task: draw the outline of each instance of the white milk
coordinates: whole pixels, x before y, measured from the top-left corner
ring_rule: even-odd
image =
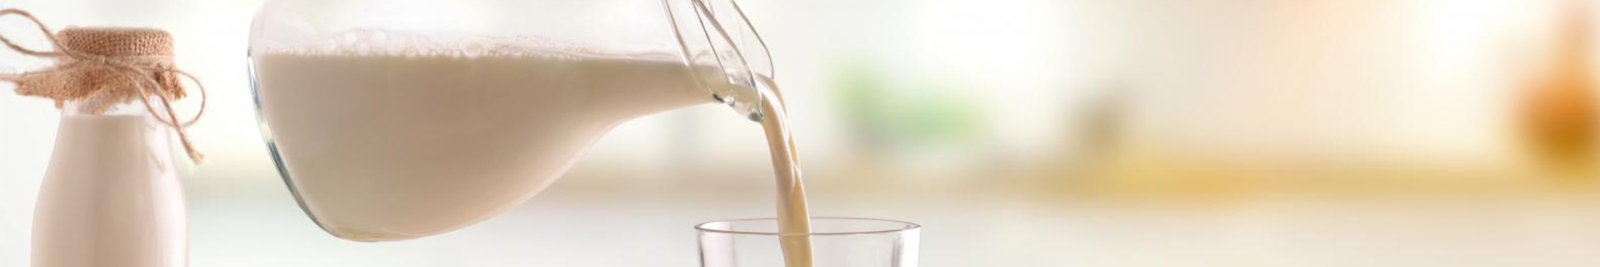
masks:
[[[145,115],[67,115],[62,117],[52,158],[40,191],[34,221],[32,267],[84,267],[107,266],[147,267],[186,267],[187,239],[183,193],[171,163],[166,126],[147,119]]]
[[[775,81],[766,76],[758,76],[759,86],[765,86],[765,96],[761,98],[760,109],[764,115],[761,122],[768,143],[777,183],[777,220],[780,237],[780,246],[783,250],[786,267],[811,267],[813,262],[811,241],[808,235],[791,235],[795,233],[810,233],[809,212],[798,155],[787,117],[788,112],[782,99]]]
[[[523,202],[555,181],[592,143],[614,126],[626,120],[656,112],[713,101],[704,90],[692,86],[686,68],[675,60],[589,57],[519,56],[495,57],[265,54],[255,57],[259,103],[286,172],[305,210],[327,231],[342,238],[366,241],[400,240],[438,234],[478,222]]]
[[[481,221],[522,203],[554,182],[591,144],[619,123],[644,115],[714,101],[708,90],[695,85],[687,67],[671,55],[612,56],[579,46],[545,47],[500,46],[514,49],[471,55],[463,51],[424,49],[426,55],[298,50],[263,53],[253,57],[259,107],[283,170],[303,208],[324,230],[342,238],[364,241],[400,240],[439,234]],[[773,91],[762,99],[763,120],[777,176],[780,230],[787,233],[809,233],[804,191],[782,104],[770,79],[760,82]],[[782,239],[789,267],[810,267],[810,239],[792,236]],[[717,68],[694,68],[709,73]]]

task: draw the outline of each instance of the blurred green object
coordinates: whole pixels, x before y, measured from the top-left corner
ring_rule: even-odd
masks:
[[[963,90],[946,81],[921,81],[910,84],[895,79],[881,69],[859,64],[850,64],[836,69],[843,70],[836,75],[836,94],[850,132],[857,142],[872,149],[913,150],[920,148],[970,143],[982,138],[986,128],[980,103],[973,99],[960,95],[955,92],[980,92],[984,90]]]

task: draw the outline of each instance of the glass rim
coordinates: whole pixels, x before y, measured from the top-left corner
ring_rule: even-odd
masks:
[[[882,222],[899,224],[904,227],[894,229],[859,231],[820,232],[802,233],[784,233],[764,231],[747,231],[725,230],[707,228],[707,225],[717,223],[751,222],[754,221],[776,221],[776,218],[752,218],[721,220],[712,221],[696,224],[694,228],[698,231],[723,234],[744,235],[777,236],[833,236],[856,235],[880,234],[897,233],[918,230],[923,226],[911,222],[895,220],[857,217],[847,217],[815,216],[810,220],[857,221],[863,221]]]

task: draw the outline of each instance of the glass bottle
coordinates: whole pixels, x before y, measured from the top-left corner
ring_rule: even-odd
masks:
[[[69,101],[62,107],[61,120],[52,157],[38,196],[33,226],[32,267],[85,266],[170,267],[187,266],[187,235],[183,192],[175,171],[170,149],[170,128],[151,115],[143,105],[136,101],[116,105],[103,112],[88,111],[84,103]]]

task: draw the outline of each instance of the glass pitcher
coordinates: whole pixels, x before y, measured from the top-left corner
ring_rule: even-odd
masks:
[[[773,70],[763,43],[737,5],[728,0],[591,0],[587,1],[437,0],[273,0],[263,6],[252,27],[249,52],[252,83],[261,131],[281,174],[302,208],[321,228],[338,237],[361,241],[403,240],[447,232],[487,219],[527,200],[556,180],[589,146],[615,125],[643,115],[704,103],[721,103],[752,119],[761,119],[757,77],[771,77]]]

